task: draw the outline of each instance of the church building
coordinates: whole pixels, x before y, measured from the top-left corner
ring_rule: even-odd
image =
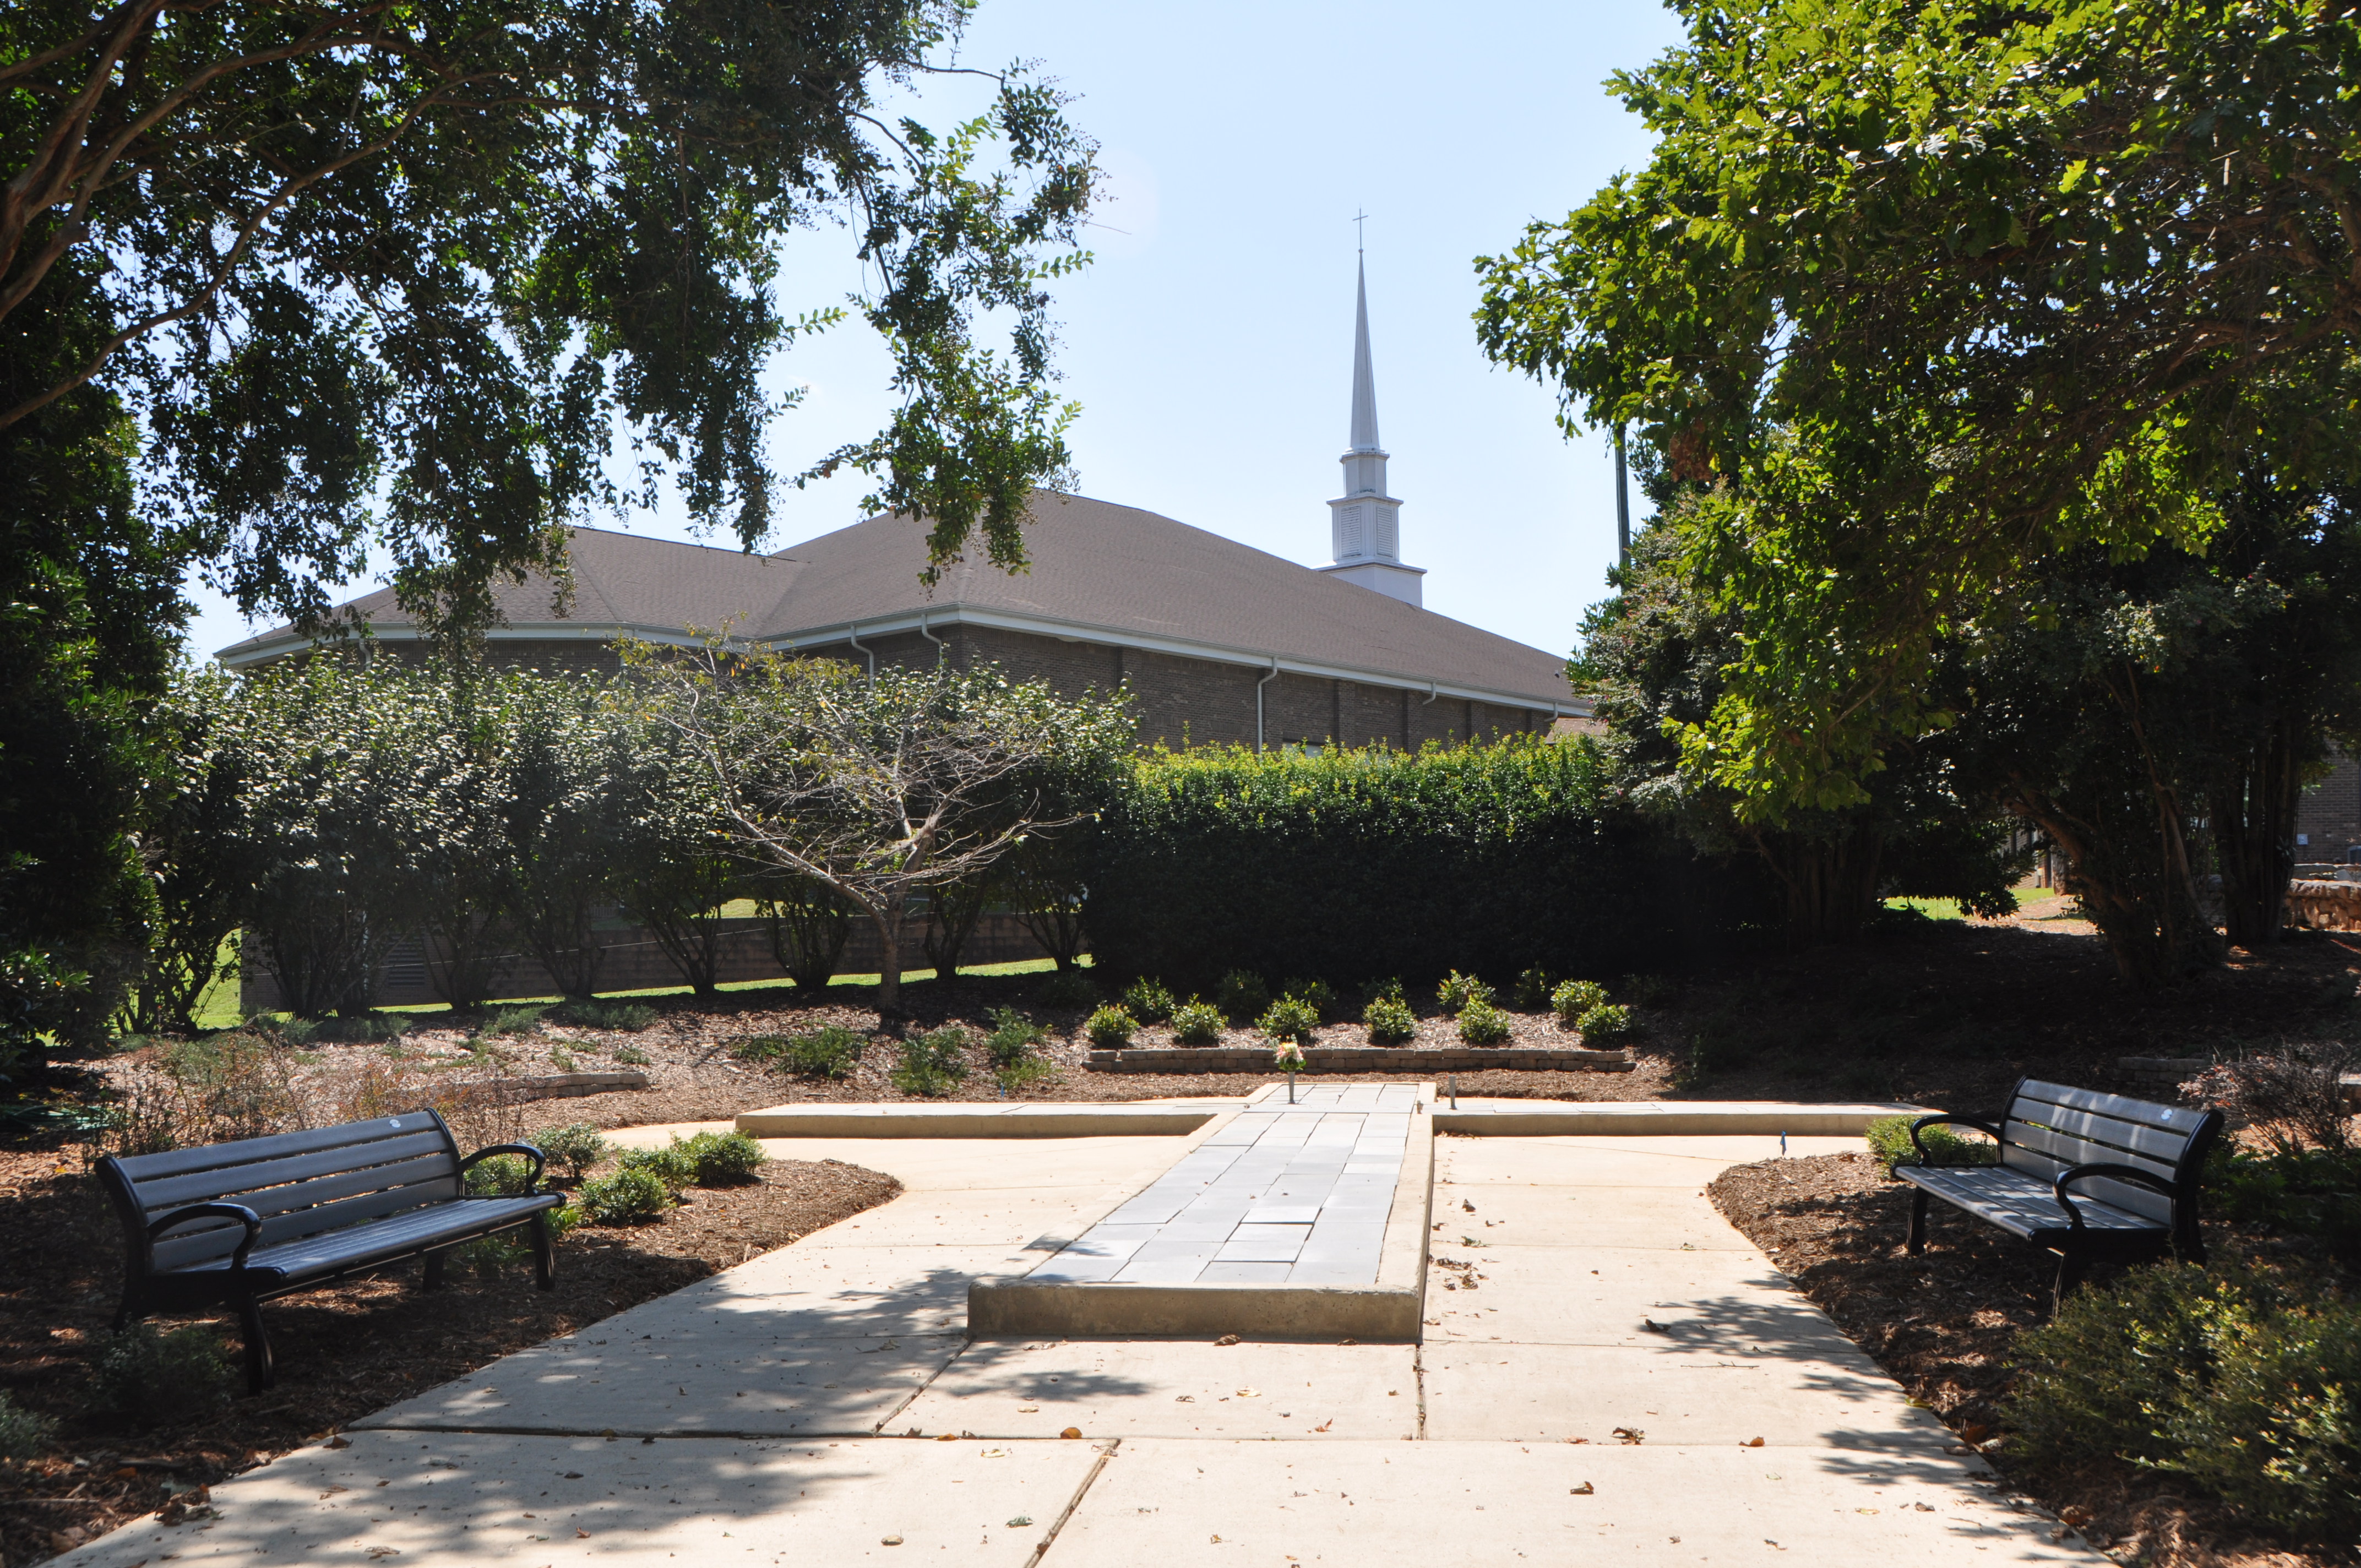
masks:
[[[1422,571],[1400,558],[1400,500],[1389,495],[1378,423],[1364,277],[1358,291],[1350,427],[1342,495],[1330,505],[1333,562],[1312,569],[1166,517],[1102,500],[1037,490],[1026,532],[1031,571],[1012,576],[974,558],[947,565],[932,591],[922,586],[926,530],[906,517],[880,516],[766,555],[582,528],[571,532],[572,605],[558,616],[545,577],[501,587],[489,644],[500,662],[545,668],[616,668],[618,638],[680,645],[702,641],[690,630],[729,627],[742,641],[867,663],[995,663],[1014,678],[1044,680],[1065,696],[1130,688],[1145,744],[1391,745],[1406,749],[1568,728],[1589,711],[1566,683],[1564,658],[1422,609]],[[346,606],[384,646],[416,641],[421,633],[385,589]],[[257,665],[309,646],[292,629],[279,628],[221,651],[226,667]]]

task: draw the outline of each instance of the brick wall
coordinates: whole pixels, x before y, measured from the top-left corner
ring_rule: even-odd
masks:
[[[2347,847],[2361,845],[2361,765],[2350,759],[2339,757],[2328,777],[2303,792],[2299,808],[2296,830],[2309,840],[2307,849],[2298,853],[2298,860],[2342,859]]]

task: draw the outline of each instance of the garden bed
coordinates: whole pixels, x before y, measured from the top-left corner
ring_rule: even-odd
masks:
[[[1635,1063],[1620,1052],[1547,1047],[1440,1046],[1393,1047],[1319,1045],[1303,1048],[1304,1073],[1352,1073],[1422,1074],[1501,1070],[1629,1073]],[[1249,1047],[1174,1047],[1090,1051],[1085,1065],[1093,1072],[1188,1074],[1268,1072],[1273,1057],[1270,1046]]]
[[[2323,1568],[2353,1561],[2347,1554],[2303,1552],[2256,1536],[2216,1502],[2189,1496],[2176,1477],[2113,1462],[2044,1473],[2013,1462],[1997,1442],[2000,1401],[2013,1383],[2012,1347],[2018,1333],[2045,1321],[2056,1260],[1988,1227],[1937,1208],[1926,1253],[1914,1258],[1903,1251],[1911,1191],[1865,1153],[1763,1161],[1728,1169],[1707,1189],[1719,1211],[1915,1398],[1985,1453],[2011,1482],[2071,1523],[2115,1559],[2153,1568]],[[2273,1251],[2273,1242],[2209,1222],[2206,1236],[2217,1257]]]
[[[661,1222],[630,1228],[580,1227],[558,1245],[555,1289],[535,1291],[527,1262],[484,1279],[455,1266],[446,1290],[423,1293],[416,1264],[280,1299],[265,1307],[279,1367],[276,1386],[210,1414],[173,1423],[140,1425],[89,1411],[90,1361],[105,1339],[122,1283],[119,1231],[94,1182],[71,1154],[0,1152],[0,1387],[19,1405],[60,1422],[50,1458],[0,1465],[0,1557],[12,1565],[36,1562],[60,1549],[60,1531],[101,1532],[169,1504],[168,1489],[203,1487],[360,1416],[513,1353],[667,1293],[893,1198],[901,1189],[891,1177],[837,1162],[773,1161],[747,1186],[689,1190]],[[223,1340],[235,1344],[234,1320],[220,1319]],[[183,1492],[181,1504],[202,1503],[203,1492]]]

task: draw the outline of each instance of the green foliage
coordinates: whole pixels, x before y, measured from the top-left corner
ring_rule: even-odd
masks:
[[[1005,1091],[1017,1091],[1058,1076],[1060,1069],[1056,1063],[1037,1056],[1026,1055],[995,1068],[995,1080]]]
[[[2051,1322],[2018,1336],[2019,1375],[2004,1409],[2012,1451],[2040,1464],[2061,1464],[2112,1455],[2187,1476],[2249,1518],[2312,1542],[2345,1541],[2361,1524],[2361,1308],[2318,1278],[2295,1273],[2169,1264],[2127,1272],[2119,1281],[2070,1296]]]
[[[632,1067],[642,1067],[651,1065],[653,1059],[647,1052],[635,1045],[626,1044],[616,1048],[612,1053],[612,1058],[619,1066]]]
[[[1438,985],[1437,999],[1442,1012],[1448,1016],[1456,1016],[1471,1003],[1479,1000],[1488,1003],[1493,1000],[1494,992],[1490,986],[1473,975],[1463,974],[1455,970]]]
[[[664,1147],[627,1149],[619,1156],[616,1162],[617,1171],[643,1173],[660,1181],[672,1192],[694,1184],[696,1173],[693,1164],[684,1154],[677,1137],[672,1144]]]
[[[756,1169],[769,1158],[757,1140],[742,1133],[705,1131],[683,1140],[675,1136],[672,1151],[687,1168],[692,1184],[703,1187],[742,1184],[755,1179]]]
[[[1611,1041],[1624,1037],[1635,1032],[1631,1010],[1624,1004],[1606,1003],[1587,1009],[1576,1021],[1575,1027],[1584,1037],[1586,1043]]]
[[[1188,1003],[1176,1009],[1172,1018],[1176,1044],[1195,1047],[1215,1046],[1221,1042],[1228,1022],[1222,1009],[1193,996]]]
[[[1096,1006],[1099,996],[1099,987],[1089,975],[1074,969],[1054,971],[1043,980],[1037,993],[1041,1006],[1066,1011],[1080,1011]]]
[[[549,1019],[573,1027],[620,1032],[641,1032],[652,1026],[662,1015],[656,1007],[643,1003],[578,998],[565,1002],[546,1010]]]
[[[1547,971],[1539,966],[1532,966],[1521,972],[1513,989],[1514,1003],[1518,1010],[1525,1012],[1539,1012],[1550,1006],[1554,984]]]
[[[1364,1003],[1382,998],[1407,1003],[1407,992],[1399,976],[1370,980],[1363,985],[1361,992]]]
[[[501,1155],[481,1160],[467,1170],[465,1188],[470,1196],[489,1197],[524,1195],[532,1190],[532,1164],[522,1157]]]
[[[577,1193],[577,1205],[592,1224],[622,1225],[642,1223],[660,1219],[675,1201],[675,1187],[656,1172],[632,1161],[627,1154],[620,1169],[585,1182]],[[662,1151],[633,1151],[637,1153],[654,1153]]]
[[[1677,984],[1672,977],[1653,973],[1626,974],[1621,981],[1622,988],[1632,1004],[1643,1006],[1663,1006],[1673,1001],[1678,993]]]
[[[1384,1045],[1400,1044],[1414,1038],[1417,1031],[1417,1020],[1408,1004],[1399,997],[1381,994],[1371,999],[1365,1010],[1363,1020],[1372,1044]]]
[[[1509,1015],[1493,1004],[1487,994],[1471,993],[1458,1012],[1458,1035],[1468,1045],[1491,1046],[1502,1044],[1510,1037],[1511,1030]]]
[[[1118,1003],[1100,1006],[1092,1013],[1085,1024],[1085,1032],[1093,1048],[1108,1050],[1122,1049],[1129,1046],[1137,1029],[1137,1022],[1125,1006]]]
[[[56,1424],[52,1420],[22,1409],[5,1392],[0,1392],[0,1459],[22,1462],[38,1457],[53,1439]]]
[[[890,1076],[894,1087],[906,1094],[930,1097],[949,1093],[969,1075],[965,1051],[971,1041],[965,1029],[949,1026],[902,1041],[899,1049],[899,1060]]]
[[[1337,999],[1334,989],[1324,981],[1317,980],[1290,979],[1282,984],[1279,992],[1279,997],[1299,1000],[1312,1006],[1322,1021],[1328,1021],[1337,1011]]]
[[[765,1036],[750,1038],[733,1048],[742,1058],[782,1063],[800,1077],[842,1080],[850,1076],[868,1043],[865,1036],[843,1025],[829,1024],[802,1035],[792,1036]]]
[[[598,1128],[588,1123],[576,1123],[542,1129],[529,1139],[554,1164],[565,1167],[575,1181],[580,1181],[590,1168],[608,1157],[613,1147]]]
[[[2283,1147],[2260,1152],[2238,1149],[2225,1143],[2216,1145],[2209,1157],[2203,1185],[2209,1212],[2242,1224],[2267,1228],[2283,1234],[2318,1237],[2343,1261],[2361,1263],[2361,1150]]]
[[[525,1035],[539,1029],[544,1015],[551,1010],[544,1004],[526,1004],[498,1009],[491,1013],[476,1031],[480,1036],[493,1037]]]
[[[1323,976],[1351,986],[1396,973],[1428,987],[1448,968],[1512,973],[1541,962],[1595,969],[1655,963],[1730,939],[1767,908],[1756,874],[1701,860],[1673,832],[1652,823],[1618,798],[1595,745],[1516,740],[1406,753],[1382,749],[1325,749],[1321,754],[1211,749],[1145,756],[1101,816],[1090,883],[1091,942],[1103,965],[1202,987],[1232,970]],[[1227,1016],[1242,1022],[1258,1015],[1268,998],[1248,1008],[1215,993]]]
[[[1927,1163],[1938,1166],[1989,1165],[1997,1162],[1998,1146],[1980,1135],[1964,1135],[1949,1126],[1938,1125],[1927,1128],[1919,1135],[1927,1154]],[[1864,1136],[1872,1154],[1890,1174],[1897,1165],[1916,1165],[1921,1163],[1909,1134],[1916,1114],[1876,1118],[1867,1124]]]
[[[1046,1029],[1017,1010],[1003,1006],[994,1008],[992,1013],[994,1026],[984,1040],[984,1048],[988,1058],[996,1069],[1007,1069],[1027,1059],[1035,1047],[1048,1042],[1049,1036]]]
[[[1608,1003],[1609,994],[1605,987],[1598,982],[1585,980],[1567,980],[1556,986],[1550,994],[1550,1004],[1562,1022],[1568,1026],[1576,1026],[1583,1015]]]
[[[1309,1001],[1287,995],[1269,1004],[1257,1020],[1257,1026],[1264,1036],[1275,1041],[1292,1041],[1301,1044],[1311,1043],[1321,1021],[1319,1011]]]
[[[151,1324],[141,1321],[112,1334],[102,1347],[92,1367],[92,1398],[94,1408],[108,1414],[150,1425],[176,1425],[211,1415],[226,1406],[232,1398],[232,1366],[211,1327],[196,1323],[161,1333]]]
[[[1232,970],[1221,976],[1214,1003],[1230,1022],[1240,1024],[1257,1017],[1268,1007],[1271,999],[1266,983],[1257,973],[1243,970]]]
[[[1145,975],[1132,981],[1123,993],[1123,1004],[1142,1024],[1164,1023],[1170,1018],[1176,1007],[1175,998],[1160,981]]]
[[[448,1259],[483,1280],[495,1279],[517,1267],[531,1256],[530,1245],[521,1229],[511,1229],[488,1235],[477,1237],[448,1249]]]

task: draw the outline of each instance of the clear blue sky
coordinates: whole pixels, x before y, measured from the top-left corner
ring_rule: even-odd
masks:
[[[1082,494],[1155,510],[1307,565],[1324,562],[1348,419],[1356,209],[1367,209],[1370,304],[1379,412],[1407,561],[1426,567],[1429,608],[1551,651],[1570,652],[1583,607],[1600,598],[1615,546],[1610,454],[1602,436],[1562,437],[1548,390],[1488,366],[1474,340],[1475,256],[1506,249],[1532,217],[1559,215],[1647,153],[1641,127],[1599,86],[1610,70],[1643,65],[1678,37],[1671,14],[1649,6],[1191,4],[984,0],[961,57],[977,67],[1031,58],[1078,98],[1071,115],[1103,144],[1112,195],[1090,237],[1097,263],[1059,290],[1063,390],[1083,408],[1073,436]],[[772,433],[781,472],[883,424],[884,358],[856,323],[783,356],[774,379],[811,390]],[[845,234],[825,228],[796,238],[781,286],[791,311],[838,302],[857,282]],[[774,549],[857,521],[863,481],[857,475],[783,498]],[[235,609],[202,590],[192,650],[207,654],[247,633]],[[916,117],[946,121],[967,104],[955,88],[925,93]],[[634,532],[690,538],[677,513],[632,517]]]

